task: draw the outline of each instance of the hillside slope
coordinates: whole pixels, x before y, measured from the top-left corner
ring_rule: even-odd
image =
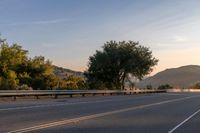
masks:
[[[157,88],[160,85],[166,84],[170,84],[171,86],[185,88],[189,87],[194,83],[200,81],[200,66],[196,65],[187,65],[189,66],[184,66],[177,68],[168,69],[164,71],[160,72],[155,75],[144,80],[136,84],[137,87],[146,87],[148,85],[152,85],[152,86]]]
[[[56,66],[54,66],[54,71],[55,75],[56,75],[61,78],[63,78],[67,76],[74,75],[72,76],[82,77],[83,78],[84,77],[83,72],[74,71],[69,69],[64,68]]]

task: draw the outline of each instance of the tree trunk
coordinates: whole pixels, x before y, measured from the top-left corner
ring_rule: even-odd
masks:
[[[121,85],[121,89],[124,90],[125,88],[125,81],[126,73],[124,73],[122,77]]]

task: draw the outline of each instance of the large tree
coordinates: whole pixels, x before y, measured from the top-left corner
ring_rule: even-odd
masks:
[[[16,89],[23,85],[28,85],[28,86],[33,88],[34,89],[50,89],[56,86],[58,84],[55,80],[56,78],[53,72],[53,67],[50,61],[45,59],[43,56],[37,56],[32,59],[28,57],[28,51],[23,49],[21,45],[15,44],[9,45],[6,41],[5,39],[0,39],[0,89]]]
[[[32,88],[33,89],[81,89],[85,88],[85,83],[84,79],[78,77],[72,76],[61,78],[54,74],[54,67],[51,62],[51,61],[45,59],[45,57],[41,56],[36,56],[32,58],[28,57],[28,51],[24,49],[20,45],[16,44],[9,45],[5,39],[1,39],[1,36],[0,38],[0,90],[28,89]]]
[[[19,81],[17,77],[21,68],[18,66],[20,66],[26,62],[28,60],[27,55],[27,51],[22,49],[22,47],[16,44],[9,46],[5,39],[1,39],[0,37],[0,89],[16,89],[19,83]]]
[[[158,60],[157,59],[153,57],[152,52],[148,47],[141,46],[138,42],[130,41],[127,42],[125,41],[118,42],[114,41],[109,41],[104,44],[103,49],[102,51],[97,50],[95,54],[94,55],[89,57],[88,69],[85,73],[86,78],[87,76],[87,81],[91,89],[124,89],[125,87],[125,79],[131,76],[138,79],[141,79],[146,75],[153,71],[153,66],[157,65]]]

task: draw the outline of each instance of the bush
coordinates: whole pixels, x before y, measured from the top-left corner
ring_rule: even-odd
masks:
[[[32,88],[25,84],[22,85],[18,87],[17,86],[17,90],[32,90]]]
[[[147,84],[146,89],[151,90],[153,89],[152,85],[148,85]]]
[[[200,82],[196,82],[198,83],[194,83],[191,87],[191,88],[196,89],[200,89]]]
[[[161,90],[166,89],[172,89],[173,87],[168,84],[164,84],[166,85],[160,85],[157,89]]]

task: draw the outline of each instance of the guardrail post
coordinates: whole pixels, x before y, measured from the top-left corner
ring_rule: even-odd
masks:
[[[70,98],[74,97],[72,96],[74,95],[70,94]]]
[[[16,96],[13,96],[13,100],[16,101]]]
[[[85,94],[82,94],[82,97],[85,97]]]
[[[97,94],[93,93],[93,97],[94,96]]]
[[[59,96],[55,94],[54,97],[54,99],[57,99],[58,97]]]
[[[34,96],[36,97],[34,98],[39,99],[39,96],[37,95]]]

